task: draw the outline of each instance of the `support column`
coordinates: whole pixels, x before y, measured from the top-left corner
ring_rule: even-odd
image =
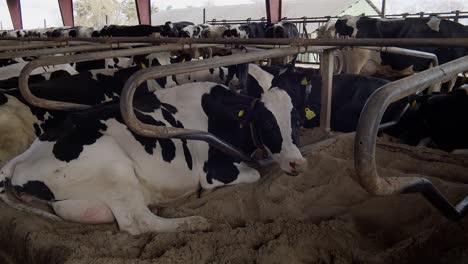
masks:
[[[74,25],[73,5],[73,1],[71,0],[58,0],[60,10],[62,18],[63,25],[73,27]]]
[[[142,24],[151,25],[151,9],[150,0],[135,0],[139,24]]]
[[[333,49],[327,49],[323,51],[320,60],[320,64],[321,62],[320,68],[322,80],[321,81],[321,102],[320,123],[320,127],[326,131],[330,131],[331,108],[332,86],[334,65]]]
[[[7,4],[9,9],[10,15],[14,29],[17,30],[23,29],[22,16],[21,9],[21,5],[20,0],[7,0]]]
[[[282,6],[282,0],[265,0],[266,4],[266,7],[267,19],[269,23],[275,23],[279,22],[281,18]]]

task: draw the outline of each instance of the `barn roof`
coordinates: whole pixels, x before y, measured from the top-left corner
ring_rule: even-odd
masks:
[[[369,0],[290,0],[288,1],[284,0],[283,5],[282,16],[291,18],[304,17],[336,16],[340,14],[358,3],[363,1],[370,5],[373,10],[377,13],[381,11]],[[220,20],[244,20],[249,18],[258,19],[266,17],[266,13],[264,1],[254,4],[250,4],[223,6],[214,6],[206,7],[206,22],[213,19]],[[157,12],[152,15],[152,24],[162,24],[167,21],[190,21],[196,23],[203,23],[203,7],[192,7],[191,8],[164,10]]]

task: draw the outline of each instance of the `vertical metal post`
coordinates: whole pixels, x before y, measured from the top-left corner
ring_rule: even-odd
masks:
[[[334,60],[333,53],[333,49],[327,49],[323,51],[320,61],[321,65],[320,66],[321,75],[322,79],[321,82],[322,86],[321,91],[321,104],[320,123],[320,127],[328,132],[330,130],[331,108],[332,86],[333,76]]]
[[[44,29],[47,28],[46,19],[43,19]]]
[[[280,21],[281,19],[282,0],[265,0],[266,5],[266,9],[267,19],[269,23],[276,23]]]
[[[63,25],[66,26],[74,26],[73,6],[73,1],[71,0],[58,0],[59,7],[62,19]]]
[[[17,30],[23,29],[22,15],[21,8],[21,4],[20,0],[7,0],[7,3],[9,10],[10,15],[14,29]]]
[[[151,25],[151,7],[150,0],[135,0],[136,5],[137,13],[139,24]]]
[[[460,10],[456,10],[455,13],[455,15],[454,22],[458,23],[459,21]]]
[[[106,13],[105,18],[105,25],[106,25],[110,24],[108,22],[108,16]]]
[[[386,1],[387,0],[382,0],[381,16],[383,18],[385,18]]]
[[[203,24],[207,23],[206,22],[206,8],[203,8]]]

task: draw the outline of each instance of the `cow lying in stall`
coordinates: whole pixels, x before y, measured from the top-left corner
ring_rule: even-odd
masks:
[[[440,19],[436,17],[422,18],[388,19],[350,16],[346,15],[336,20],[331,20],[319,30],[319,37],[382,38],[463,38],[468,37],[468,27],[450,20]],[[375,51],[371,50],[351,48],[345,48],[337,55],[341,62],[344,73],[372,75],[378,75],[386,78],[399,77],[404,77],[420,71],[426,70],[432,62],[431,60],[417,57]],[[436,55],[440,64],[468,55],[468,48],[464,47],[456,47],[452,48],[442,47],[412,47],[411,49],[432,53]],[[454,87],[455,79],[446,85],[444,90],[449,91]]]
[[[83,223],[106,223],[116,220],[121,230],[134,234],[149,232],[169,232],[208,229],[210,223],[204,218],[196,216],[172,219],[164,219],[153,214],[146,206],[167,202],[197,191],[200,187],[209,189],[220,186],[254,182],[260,178],[259,172],[203,142],[174,139],[149,138],[138,135],[128,129],[120,116],[119,104],[111,103],[80,113],[73,114],[63,125],[40,136],[27,151],[10,161],[0,172],[0,197],[8,204],[21,210],[37,213],[56,219],[54,215],[11,202],[6,191],[10,185],[20,194],[32,195],[48,202],[58,216],[66,220]],[[261,142],[262,146],[284,171],[295,175],[302,171],[306,163],[297,146],[298,134],[295,110],[287,93],[280,89],[273,88],[264,93],[260,99],[237,95],[224,86],[212,83],[193,83],[155,92],[152,96],[146,95],[137,99],[135,113],[141,121],[159,126],[199,129],[209,132],[247,153],[253,153],[258,146],[253,142]]]
[[[30,82],[30,87],[33,94],[40,97],[55,100],[91,105],[98,104],[119,96],[125,81],[134,73],[142,67],[150,67],[156,65],[165,65],[170,64],[170,53],[158,53],[148,55],[136,56],[133,60],[137,66],[120,69],[106,69],[87,71],[74,75],[70,75],[62,72],[53,72],[47,81],[40,81]],[[0,165],[27,149],[34,139],[48,129],[62,122],[67,117],[67,112],[41,109],[31,105],[24,99],[15,85],[13,89],[0,90]],[[145,83],[146,89],[140,89],[140,91],[146,90],[153,91],[158,89],[176,86],[175,82],[170,77],[156,80],[150,80]],[[5,85],[12,85],[9,79]]]

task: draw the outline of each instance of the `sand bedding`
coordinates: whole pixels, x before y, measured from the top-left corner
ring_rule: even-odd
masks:
[[[468,218],[458,223],[447,221],[418,194],[399,195],[388,197],[372,197],[356,183],[353,161],[353,135],[345,134],[331,137],[308,148],[308,171],[297,177],[287,176],[274,167],[262,172],[265,176],[255,184],[227,187],[195,195],[163,208],[153,208],[164,218],[198,215],[208,218],[213,224],[213,229],[205,232],[166,234],[148,234],[134,236],[118,231],[116,224],[92,226],[69,223],[50,222],[39,217],[23,214],[0,203],[0,263],[12,264],[25,263],[66,263],[70,264],[101,263],[259,263],[468,263]],[[468,195],[468,160],[451,156],[439,151],[404,146],[379,140],[377,159],[381,175],[403,177],[416,174],[426,175],[453,203]],[[328,136],[318,130],[306,131],[303,137],[307,144]]]

